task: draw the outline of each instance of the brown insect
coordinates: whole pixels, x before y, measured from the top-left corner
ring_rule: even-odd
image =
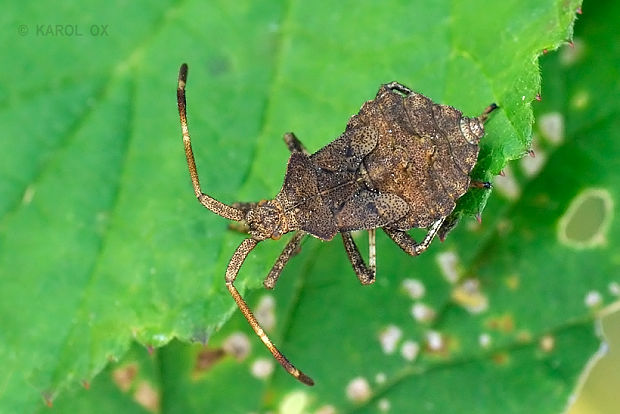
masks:
[[[284,134],[284,141],[291,152],[282,188],[275,198],[254,203],[234,203],[228,206],[201,191],[187,124],[185,89],[188,67],[183,63],[179,72],[177,98],[186,157],[196,197],[202,205],[218,215],[240,223],[237,227],[252,236],[241,243],[230,260],[225,275],[226,286],[248,322],[278,362],[292,375],[304,384],[313,385],[313,380],[295,367],[272,343],[235,287],[234,282],[247,255],[264,239],[279,239],[284,233],[295,232],[265,279],[264,286],[270,290],[274,287],[285,265],[298,249],[306,234],[328,241],[340,232],[352,267],[362,284],[371,284],[375,281],[376,266],[375,230],[380,227],[399,247],[412,256],[421,254],[439,232],[445,235],[452,225],[441,227],[454,208],[456,200],[464,194],[470,186],[489,187],[490,183],[471,183],[469,175],[477,160],[480,140],[484,133],[483,125],[489,114],[498,107],[493,103],[476,118],[464,117],[461,112],[449,106],[435,104],[429,99],[396,82],[382,85],[374,99],[365,103],[357,114],[350,119],[342,136],[310,155],[293,133]],[[365,263],[351,235],[352,230],[369,230],[369,265]],[[428,228],[426,236],[419,244],[406,231],[413,228]]]

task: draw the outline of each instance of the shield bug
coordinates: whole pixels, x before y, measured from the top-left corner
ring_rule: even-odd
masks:
[[[187,64],[182,64],[178,79],[177,99],[186,158],[195,194],[201,204],[212,212],[238,223],[236,227],[250,234],[238,247],[231,257],[225,275],[226,286],[247,321],[275,358],[288,372],[304,384],[313,385],[313,380],[298,369],[276,348],[259,324],[234,284],[245,258],[264,239],[279,239],[284,233],[295,232],[264,280],[264,286],[272,290],[287,262],[297,251],[304,236],[309,235],[327,241],[340,233],[354,271],[362,284],[374,283],[376,271],[375,230],[380,227],[403,251],[413,256],[424,252],[438,233],[445,235],[454,223],[445,221],[455,207],[455,203],[471,185],[489,187],[488,183],[472,183],[469,175],[477,160],[480,140],[484,134],[484,123],[497,105],[491,104],[478,117],[470,118],[450,106],[440,105],[396,82],[382,85],[374,99],[365,103],[357,114],[350,119],[345,130],[338,138],[311,155],[293,133],[284,134],[284,140],[291,153],[282,188],[273,199],[250,203],[225,204],[202,192],[200,185],[187,125],[185,88],[187,79]],[[365,263],[351,235],[354,230],[367,230],[369,235],[369,262]],[[406,232],[413,228],[427,228],[427,234],[421,242],[417,242]]]

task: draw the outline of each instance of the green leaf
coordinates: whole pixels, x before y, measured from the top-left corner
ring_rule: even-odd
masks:
[[[151,5],[145,2],[91,3],[89,7],[17,5],[5,6],[5,34],[0,89],[5,140],[0,140],[0,357],[6,373],[0,387],[0,407],[7,412],[32,412],[55,400],[62,411],[108,411],[138,397],[134,387],[124,393],[113,378],[115,370],[134,360],[159,399],[162,411],[251,411],[302,405],[309,410],[332,405],[340,411],[373,410],[387,402],[395,413],[414,409],[460,412],[474,406],[480,412],[521,412],[524,406],[551,413],[563,407],[579,373],[598,341],[591,331],[592,315],[582,302],[588,291],[603,294],[601,305],[613,299],[605,290],[614,264],[606,257],[616,244],[613,220],[605,246],[579,250],[559,244],[553,229],[580,187],[558,185],[543,212],[535,189],[548,190],[549,179],[564,171],[564,158],[550,158],[541,175],[519,182],[523,197],[504,201],[493,195],[496,205],[482,229],[464,221],[443,246],[433,245],[430,252],[412,260],[380,235],[378,280],[374,287],[360,288],[338,242],[326,244],[311,239],[285,272],[275,292],[277,325],[271,335],[290,358],[317,381],[315,389],[303,389],[278,367],[267,382],[248,373],[256,359],[269,357],[256,338],[248,337],[252,352],[240,363],[229,356],[218,357],[209,369],[195,365],[204,348],[174,342],[147,358],[135,350],[126,355],[133,341],[154,349],[173,340],[209,342],[208,351],[228,348],[231,334],[252,332],[238,315],[211,339],[235,309],[222,280],[227,261],[243,236],[228,231],[226,221],[204,210],[193,198],[183,154],[175,102],[176,76],[180,62],[189,62],[188,113],[203,189],[224,202],[272,197],[280,187],[288,155],[280,135],[292,129],[312,152],[335,138],[364,101],[373,98],[380,83],[397,80],[434,99],[475,115],[493,101],[502,107],[489,121],[475,178],[488,180],[531,147],[531,102],[541,88],[536,56],[571,37],[572,21],[580,1],[440,2],[392,2],[218,2]],[[247,260],[236,284],[255,308],[260,298],[253,295],[284,243],[264,242]],[[458,276],[479,282],[480,297],[440,277],[439,261],[458,257]],[[347,398],[346,388],[356,376],[366,378],[371,388],[370,400],[359,405]],[[380,334],[393,324],[403,333],[395,354],[386,355],[379,342]],[[490,192],[476,190],[464,197],[460,212],[480,212]],[[410,316],[413,303],[424,304],[436,312],[436,318],[423,324]],[[413,301],[401,286],[406,279],[415,279],[427,289],[424,297]],[[472,314],[459,305],[471,299],[487,298],[488,310]],[[425,345],[430,331],[441,333],[445,347],[434,352]],[[561,177],[593,186],[594,173],[576,175],[572,170]],[[569,146],[570,130],[566,121],[566,142],[552,154],[581,155]],[[596,278],[578,278],[586,265],[603,268]],[[419,357],[411,362],[399,355],[404,343],[409,352],[420,346]],[[92,380],[105,366],[125,356],[124,362]],[[598,187],[609,188],[611,175],[602,174]],[[615,142],[605,140],[605,154],[613,154]],[[81,381],[92,384],[89,393],[76,387]],[[480,346],[480,336],[491,339],[488,348]]]

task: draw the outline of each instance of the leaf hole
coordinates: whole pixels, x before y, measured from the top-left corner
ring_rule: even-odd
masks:
[[[604,189],[596,188],[591,188],[584,191],[573,199],[563,216],[559,219],[557,236],[561,243],[577,249],[581,249],[592,248],[606,244],[606,234],[609,228],[613,215],[613,201],[608,191]]]

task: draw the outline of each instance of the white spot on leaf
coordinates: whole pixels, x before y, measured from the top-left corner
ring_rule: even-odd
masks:
[[[491,344],[491,336],[487,333],[483,333],[479,335],[479,343],[482,348],[489,348]]]
[[[435,331],[428,331],[426,334],[426,340],[429,350],[436,352],[442,351],[445,347],[445,343],[443,337],[439,332]]]
[[[555,339],[553,336],[549,335],[544,335],[540,340],[539,345],[541,350],[545,352],[550,352],[554,349],[555,345]]]
[[[436,316],[436,312],[431,308],[425,304],[417,302],[413,305],[411,309],[411,313],[414,319],[419,322],[429,322],[433,320]]]
[[[389,411],[391,406],[390,401],[385,398],[383,398],[378,401],[378,407],[381,412],[385,412]]]
[[[380,333],[379,338],[383,352],[387,354],[392,354],[396,349],[399,341],[402,335],[402,330],[394,325],[390,325]]]
[[[249,339],[247,335],[243,333],[239,332],[235,332],[228,336],[225,340],[222,346],[225,351],[239,360],[242,360],[246,358],[250,351],[251,347]]]
[[[316,410],[314,414],[336,414],[337,411],[336,410],[334,406],[330,405],[323,405]]]
[[[310,401],[310,399],[307,393],[303,391],[293,391],[284,396],[280,404],[278,412],[282,413],[299,414],[305,413]]]
[[[417,342],[413,341],[405,341],[401,347],[401,353],[402,357],[408,361],[414,361],[418,355],[420,350],[420,346]]]
[[[357,377],[350,381],[346,388],[346,394],[348,399],[354,402],[359,403],[363,402],[369,399],[371,395],[371,391],[370,386],[368,382],[365,378],[361,377]]]
[[[591,308],[599,306],[602,302],[603,299],[601,294],[597,291],[594,290],[587,293],[584,299],[584,302],[587,307]]]
[[[411,298],[415,300],[420,299],[425,295],[425,287],[420,280],[408,278],[403,280],[401,285]]]
[[[275,300],[273,296],[268,294],[264,294],[260,299],[256,307],[255,316],[262,328],[267,331],[272,331],[275,326],[276,322],[275,309]]]
[[[459,277],[459,273],[458,269],[459,263],[459,259],[456,253],[452,251],[448,251],[440,253],[436,256],[436,260],[438,264],[443,277],[450,283],[454,284],[458,281]]]
[[[541,134],[548,142],[554,145],[560,145],[564,140],[564,118],[560,112],[552,112],[540,116],[537,121],[538,126]]]
[[[260,379],[265,379],[269,377],[272,373],[274,369],[274,364],[273,359],[259,358],[252,363],[251,369],[252,375]]]
[[[537,144],[535,139],[532,149],[533,149],[536,155],[535,157],[524,157],[520,159],[520,165],[523,171],[526,176],[531,177],[535,176],[541,169],[544,165],[547,159],[546,154]]]
[[[504,169],[504,176],[498,176],[494,182],[494,186],[498,191],[501,194],[510,200],[516,200],[520,195],[520,188],[509,165],[506,165]]]

